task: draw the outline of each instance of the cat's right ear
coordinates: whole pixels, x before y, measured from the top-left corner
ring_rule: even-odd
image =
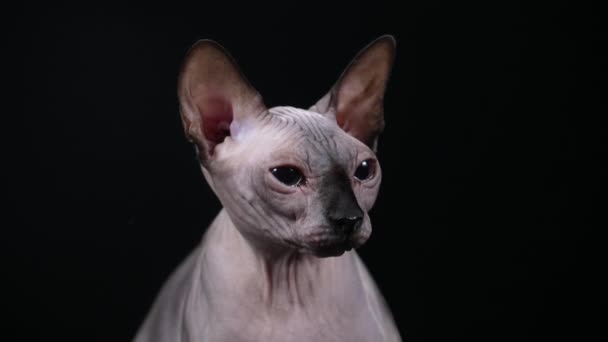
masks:
[[[182,121],[187,138],[196,144],[201,162],[205,165],[214,155],[215,147],[224,141],[227,136],[237,134],[239,125],[232,123],[237,123],[252,115],[258,115],[266,110],[261,97],[243,75],[234,60],[226,50],[216,42],[209,40],[199,40],[188,52],[181,70],[178,83],[178,94]]]

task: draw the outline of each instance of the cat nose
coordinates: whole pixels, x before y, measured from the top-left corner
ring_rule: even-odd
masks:
[[[355,231],[359,229],[363,219],[362,216],[352,216],[348,217],[344,217],[336,219],[332,219],[332,221],[334,228],[346,236],[351,236]]]

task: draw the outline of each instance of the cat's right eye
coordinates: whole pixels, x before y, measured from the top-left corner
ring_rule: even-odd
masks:
[[[301,184],[304,178],[300,171],[294,167],[286,166],[281,166],[279,167],[275,167],[270,170],[274,177],[281,182],[286,185],[291,186],[297,186]]]

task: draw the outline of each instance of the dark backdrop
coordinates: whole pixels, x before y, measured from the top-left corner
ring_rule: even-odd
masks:
[[[3,115],[16,120],[6,127],[9,176],[4,180],[9,200],[2,232],[5,296],[3,307],[10,317],[6,327],[23,341],[40,340],[127,341],[133,336],[163,281],[195,245],[221,206],[201,177],[192,148],[183,137],[176,98],[176,76],[183,57],[190,45],[200,38],[214,38],[230,50],[268,105],[309,106],[327,91],[356,52],[375,37],[389,32],[397,37],[398,56],[386,97],[386,128],[378,149],[385,177],[373,215],[374,233],[360,252],[385,296],[405,341],[481,340],[488,341],[582,341],[597,336],[600,326],[597,280],[606,268],[592,266],[598,252],[593,242],[594,214],[600,214],[600,177],[606,107],[599,97],[606,91],[605,57],[598,48],[606,43],[599,10],[558,0],[544,5],[512,1],[497,5],[434,1],[388,5],[372,2],[335,4],[286,1],[275,5],[200,2],[194,6],[177,5],[58,7],[24,7],[9,14],[5,55],[11,58],[7,73],[16,75],[14,103]]]

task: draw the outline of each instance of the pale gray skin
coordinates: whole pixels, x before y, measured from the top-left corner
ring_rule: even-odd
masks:
[[[179,93],[182,117],[187,137],[196,144],[205,178],[222,203],[223,208],[206,232],[200,245],[169,279],[136,337],[135,342],[225,341],[401,341],[390,312],[368,271],[354,250],[367,240],[372,230],[368,213],[375,201],[381,178],[381,171],[374,152],[377,138],[384,126],[382,99],[394,57],[395,45],[392,36],[382,36],[361,51],[329,93],[308,110],[286,107],[265,108],[259,95],[243,77],[230,56],[216,42],[201,40],[190,50],[180,76]],[[286,165],[299,169],[305,179],[295,187],[284,184],[269,171],[273,168]],[[343,229],[334,218],[351,216],[360,211],[361,217],[352,231]],[[359,180],[353,176],[358,166],[365,160],[371,161],[373,171],[369,179]]]

